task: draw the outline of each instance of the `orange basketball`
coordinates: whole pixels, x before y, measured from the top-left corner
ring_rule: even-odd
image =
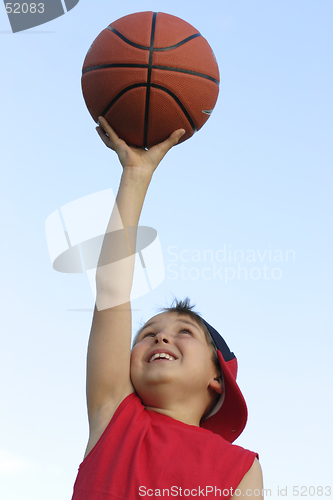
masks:
[[[179,142],[186,140],[202,127],[209,117],[215,105],[219,90],[219,73],[218,66],[211,48],[205,38],[192,26],[180,18],[164,13],[142,12],[125,16],[115,21],[100,33],[91,46],[84,61],[82,79],[82,89],[86,104],[94,120],[101,116],[105,117],[117,134],[129,144],[146,148],[165,140],[175,129],[184,128],[186,132]]]

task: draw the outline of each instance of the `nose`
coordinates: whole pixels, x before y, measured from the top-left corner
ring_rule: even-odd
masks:
[[[156,345],[157,344],[160,342],[167,343],[169,343],[169,340],[167,336],[164,332],[159,332],[161,333],[156,334],[154,340]]]

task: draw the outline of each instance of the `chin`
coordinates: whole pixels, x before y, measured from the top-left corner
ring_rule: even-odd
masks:
[[[140,380],[132,381],[135,390],[137,394],[140,398],[144,405],[151,406],[158,406],[161,401],[171,389],[173,393],[175,389],[175,384],[179,385],[180,384],[171,377],[164,374],[155,374],[147,378],[146,377],[144,381]]]

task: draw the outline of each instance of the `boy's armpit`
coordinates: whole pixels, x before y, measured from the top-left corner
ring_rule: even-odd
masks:
[[[105,403],[94,416],[89,423],[89,438],[85,452],[84,458],[87,456],[97,443],[103,434],[105,430],[109,424],[113,416],[124,399],[130,394],[134,392],[134,388],[130,388],[128,394],[126,392],[124,395],[118,402],[112,401]]]
[[[238,493],[232,496],[230,500],[236,500],[240,497],[244,498],[244,500],[252,499],[263,500],[263,483],[262,470],[259,462],[256,457],[254,461],[248,472],[246,473],[241,482],[235,491]]]

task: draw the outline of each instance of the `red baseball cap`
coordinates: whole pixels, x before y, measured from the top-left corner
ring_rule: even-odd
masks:
[[[231,352],[228,346],[220,334],[202,318],[203,321],[216,347],[219,361],[223,375],[224,383],[224,395],[222,394],[220,399],[211,413],[200,425],[204,428],[218,434],[231,443],[241,434],[245,427],[247,420],[247,408],[245,400],[236,382],[237,370],[237,359],[233,352]]]

